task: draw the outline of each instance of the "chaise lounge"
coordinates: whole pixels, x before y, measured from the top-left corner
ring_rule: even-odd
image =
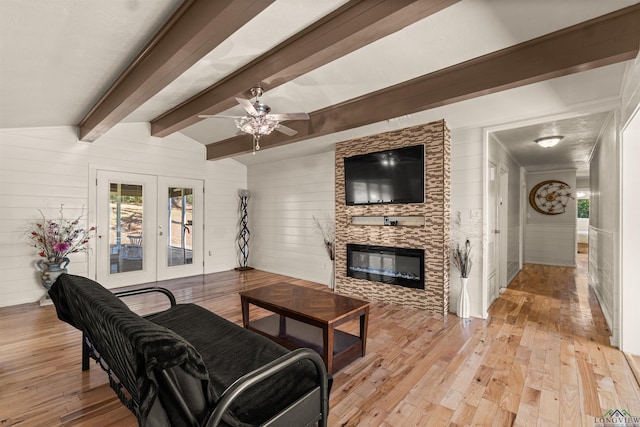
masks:
[[[195,304],[177,304],[171,291],[158,287],[113,293],[94,281],[78,276],[62,274],[49,291],[59,318],[83,332],[83,370],[89,369],[89,356],[93,357],[109,375],[109,382],[124,405],[132,411],[141,426],[296,426],[327,425],[330,380],[321,357],[311,349],[290,351],[268,339],[241,327]],[[169,298],[170,308],[144,317],[135,314],[120,298],[150,292],[161,292]]]

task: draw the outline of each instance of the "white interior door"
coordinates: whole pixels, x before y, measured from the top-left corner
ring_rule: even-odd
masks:
[[[500,232],[496,237],[499,248],[497,254],[500,258],[497,258],[498,268],[498,284],[500,288],[506,288],[508,284],[508,235],[508,191],[509,171],[501,165],[500,169],[499,192],[499,196],[497,208],[497,228]]]
[[[498,171],[497,166],[493,163],[489,161],[488,174],[488,210],[487,214],[488,226],[487,250],[488,254],[487,266],[488,270],[488,302],[488,306],[498,297],[499,291],[498,278],[499,280],[498,261],[500,259],[499,250],[499,246],[497,237],[499,232],[498,228],[498,205],[499,201],[498,182]]]
[[[96,247],[96,281],[110,288],[199,274],[203,273],[203,214],[204,210],[203,181],[149,175],[97,170],[96,213],[98,236]]]

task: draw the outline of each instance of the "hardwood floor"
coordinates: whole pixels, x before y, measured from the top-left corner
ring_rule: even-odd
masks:
[[[640,415],[640,389],[623,353],[608,345],[609,332],[594,295],[587,287],[584,257],[577,269],[528,264],[491,308],[489,319],[462,320],[454,315],[444,317],[409,308],[375,302],[371,306],[367,355],[334,375],[329,426],[552,426],[593,426],[595,417],[610,409],[624,409],[636,416]],[[29,304],[0,309],[0,426],[136,426],[136,420],[119,402],[107,384],[107,377],[94,363],[88,373],[80,370],[80,332],[57,319],[54,308]],[[161,283],[174,292],[179,302],[195,302],[239,324],[241,320],[239,291],[282,281],[322,289],[326,287],[308,282],[254,270],[243,272],[233,271]],[[128,301],[135,311],[153,311],[164,304],[163,298],[132,297]],[[356,321],[346,324],[345,330],[355,332],[359,325]],[[261,309],[252,308],[252,317],[261,315]]]

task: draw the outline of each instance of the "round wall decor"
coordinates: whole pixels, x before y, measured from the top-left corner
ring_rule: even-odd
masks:
[[[569,185],[561,181],[553,180],[548,180],[539,183],[533,187],[529,195],[529,202],[533,209],[543,214],[550,215],[557,215],[565,212],[566,206],[570,199],[574,199]]]

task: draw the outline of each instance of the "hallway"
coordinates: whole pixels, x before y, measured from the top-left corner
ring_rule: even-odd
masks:
[[[505,291],[489,310],[490,316],[504,320],[508,323],[522,326],[529,323],[536,323],[538,331],[563,335],[574,335],[601,344],[609,345],[610,332],[595,295],[588,285],[587,273],[588,253],[579,253],[576,258],[577,268],[551,266],[532,264],[525,264],[522,271],[516,276]]]
[[[521,417],[523,409],[531,411],[531,419],[519,425],[536,425],[534,415],[537,414],[538,426],[543,419],[545,425],[591,426],[594,422],[593,416],[601,415],[610,409],[625,409],[633,415],[639,414],[638,401],[640,397],[640,387],[630,370],[623,353],[609,346],[610,332],[595,295],[588,286],[587,277],[588,253],[579,253],[576,258],[577,268],[527,264],[489,310],[491,323],[499,322],[504,335],[508,333],[508,342],[519,341],[511,371],[520,365],[520,369],[526,369],[524,395],[533,393],[535,405],[520,404],[517,417],[522,421]],[[630,403],[635,401],[632,407],[625,407]]]

